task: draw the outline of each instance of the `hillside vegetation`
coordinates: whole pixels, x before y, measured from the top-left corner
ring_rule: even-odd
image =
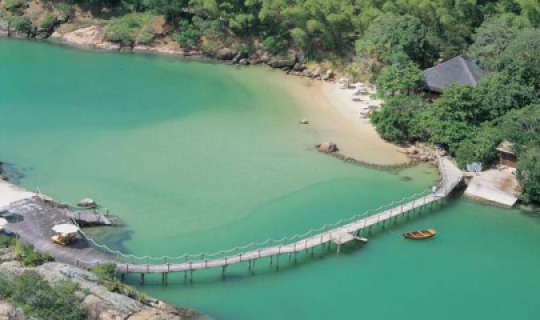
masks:
[[[103,39],[129,48],[139,44],[151,45],[164,39],[178,43],[182,48],[195,48],[207,54],[229,60],[259,56],[293,57],[292,63],[275,63],[274,67],[292,68],[295,62],[325,64],[358,80],[376,81],[386,103],[382,111],[372,117],[380,134],[387,139],[398,142],[426,141],[441,145],[454,155],[462,166],[468,162],[479,161],[489,165],[495,159],[495,148],[503,139],[514,143],[518,159],[518,177],[523,189],[522,201],[540,202],[539,128],[540,54],[540,2],[536,0],[196,0],[106,0],[53,1],[0,0],[0,11],[12,28],[26,34],[54,28],[74,20],[73,28],[96,24],[103,27]],[[467,54],[491,73],[475,87],[454,85],[431,105],[422,94],[423,83],[420,70],[460,54]],[[256,59],[243,61],[248,64],[269,60]],[[223,48],[232,48],[218,55]]]

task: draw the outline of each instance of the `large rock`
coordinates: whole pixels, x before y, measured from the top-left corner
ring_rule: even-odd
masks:
[[[0,19],[0,36],[5,37],[9,36],[9,24],[7,20]]]
[[[52,34],[53,30],[52,28],[48,29],[44,28],[37,28],[35,34],[36,39],[45,39],[49,37]]]
[[[0,300],[0,320],[22,319],[26,319],[25,318],[22,311],[14,306],[6,302]]]
[[[232,60],[237,55],[237,51],[230,48],[221,48],[223,49],[219,49],[215,54],[215,57],[220,60]]]
[[[94,200],[89,198],[85,198],[85,199],[80,200],[77,205],[80,207],[87,208],[94,208],[98,205],[97,204]]]
[[[281,69],[286,68],[288,69],[293,68],[296,62],[296,59],[273,59],[269,61],[269,64],[271,67]]]
[[[332,153],[338,151],[337,145],[335,143],[331,142],[325,142],[317,146],[319,152],[328,153]]]

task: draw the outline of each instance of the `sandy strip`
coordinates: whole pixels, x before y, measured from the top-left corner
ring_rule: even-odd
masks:
[[[15,185],[9,183],[5,181],[0,180],[0,210],[8,206],[12,203],[21,200],[33,197],[35,194],[27,191]]]
[[[398,151],[398,147],[382,139],[378,134],[368,119],[360,119],[359,114],[362,103],[352,100],[353,89],[340,89],[337,84],[290,76],[282,76],[281,85],[295,97],[302,109],[303,115],[309,122],[309,126],[318,132],[318,143],[326,141],[332,141],[337,144],[341,154],[366,162],[381,165],[393,165],[406,163],[410,161],[408,157]]]

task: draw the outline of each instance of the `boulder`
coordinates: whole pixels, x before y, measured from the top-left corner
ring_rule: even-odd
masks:
[[[289,69],[291,68],[295,65],[296,61],[295,59],[273,59],[269,61],[269,65],[273,68],[282,69],[287,68],[285,69]]]
[[[319,152],[328,153],[332,153],[338,151],[337,145],[335,143],[331,142],[325,142],[317,146],[317,148]]]
[[[309,121],[307,119],[303,119],[298,122],[301,124],[309,124]]]
[[[333,80],[335,77],[335,75],[333,71],[332,70],[328,70],[323,78],[323,80],[328,81]]]
[[[45,39],[49,37],[52,33],[53,30],[51,29],[41,28],[37,28],[35,34],[36,39]]]
[[[80,207],[89,208],[94,208],[98,205],[97,204],[94,200],[89,198],[86,198],[79,201],[77,205]]]
[[[243,65],[248,65],[250,64],[249,60],[248,60],[244,58],[245,59],[240,59],[238,63],[238,64]]]
[[[220,48],[215,54],[216,59],[221,60],[232,60],[238,53],[237,51],[230,48]]]
[[[298,62],[294,64],[293,69],[294,71],[301,72],[305,70],[306,68],[307,67],[303,64]]]
[[[0,37],[5,37],[9,36],[9,24],[7,20],[0,19]]]

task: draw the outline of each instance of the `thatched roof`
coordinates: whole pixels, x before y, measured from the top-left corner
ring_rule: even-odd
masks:
[[[456,83],[467,85],[475,86],[477,82],[488,72],[464,55],[460,55],[444,62],[431,68],[429,68],[423,71],[423,75],[426,83],[430,90],[436,92],[442,92],[446,86]]]

